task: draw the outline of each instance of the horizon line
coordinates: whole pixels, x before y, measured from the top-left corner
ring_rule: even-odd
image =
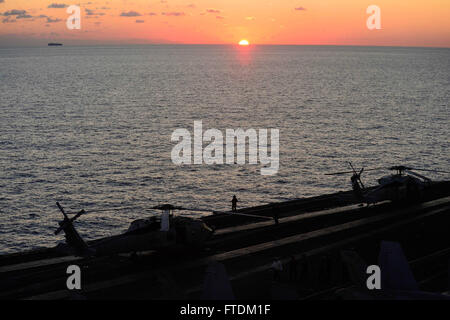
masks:
[[[240,46],[236,43],[162,43],[123,43],[85,44],[64,44],[64,42],[55,42],[58,43],[62,43],[64,47],[97,47],[140,46]],[[252,43],[247,47],[258,46],[293,46],[316,47],[363,47],[386,48],[409,48],[450,49],[450,46],[426,46],[404,45],[372,45],[350,44],[286,44],[282,43],[278,44],[264,44]],[[53,42],[46,42],[41,45],[28,45],[4,46],[0,45],[0,49],[27,48],[37,48],[48,47],[48,43],[56,43],[52,41]]]

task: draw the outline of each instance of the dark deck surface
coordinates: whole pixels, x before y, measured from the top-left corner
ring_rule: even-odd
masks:
[[[237,298],[277,298],[275,295],[293,291],[298,298],[325,296],[321,292],[333,292],[333,288],[343,286],[349,282],[338,253],[343,249],[358,248],[365,259],[374,260],[380,240],[387,239],[401,242],[409,259],[429,262],[416,263],[418,273],[423,280],[442,271],[446,267],[441,263],[450,257],[450,237],[448,233],[450,218],[450,182],[435,183],[427,192],[421,204],[408,205],[385,202],[366,208],[356,204],[351,191],[238,210],[246,216],[223,213],[203,218],[205,222],[217,228],[214,236],[201,251],[161,252],[142,252],[133,257],[129,254],[95,258],[82,258],[63,254],[54,248],[45,249],[0,256],[0,299],[32,298],[43,299],[64,299],[80,297],[91,299],[112,299],[121,298],[144,299],[162,299],[200,298],[206,269],[211,262],[221,262],[225,267]],[[271,278],[270,266],[276,256],[287,266],[291,258],[302,259],[308,256],[309,276],[291,281],[285,271],[281,280],[274,283]],[[69,264],[77,264],[83,269],[83,290],[75,293],[65,289],[66,269]],[[279,215],[279,223],[275,224],[271,218],[275,209]],[[434,289],[441,290],[440,284],[434,284]],[[433,259],[423,260],[431,255]],[[432,286],[429,280],[426,285]],[[323,261],[327,261],[325,268]]]

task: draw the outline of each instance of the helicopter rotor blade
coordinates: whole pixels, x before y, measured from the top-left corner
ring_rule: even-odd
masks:
[[[179,206],[167,205],[160,205],[151,207],[150,209],[161,210],[168,210],[166,209],[173,210],[181,210],[185,211],[202,212],[211,212],[215,211],[211,209],[195,208],[191,208]]]
[[[354,172],[352,171],[344,171],[342,172],[327,173],[324,175],[336,175],[349,174]]]
[[[357,175],[357,173],[353,166],[351,162],[350,161],[348,162],[353,171],[353,173]]]
[[[217,211],[199,208],[195,208],[177,207],[173,206],[173,210],[181,210],[197,212],[205,212],[219,214],[219,213],[224,214],[228,214],[234,216],[242,216],[255,218],[259,218],[267,220],[272,220],[273,218],[271,217],[249,214],[233,212],[234,213],[222,211]],[[157,209],[161,209],[161,206],[156,206],[153,208]]]
[[[324,175],[338,175],[354,173],[353,171],[342,171],[344,172],[327,173]],[[384,167],[380,167],[378,168],[364,169],[365,172],[370,171],[375,171],[387,169]],[[362,174],[362,171],[361,172]]]
[[[357,178],[359,182],[361,185],[362,189],[365,189],[365,187],[362,181],[361,180],[361,179],[358,175],[358,178]]]
[[[176,210],[192,211],[195,212],[213,212],[214,210],[209,209],[195,208],[178,207],[177,208]]]
[[[174,206],[170,204],[161,204],[163,205],[159,205],[151,207],[150,209],[165,210],[179,210],[182,208],[180,207]]]
[[[410,170],[406,170],[406,172],[412,175],[420,178],[424,180],[425,181],[431,182],[430,181],[432,180],[424,176]]]
[[[432,172],[441,173],[446,173],[450,174],[450,172],[446,171],[439,170],[429,169],[416,168],[412,168],[409,170],[422,171]]]

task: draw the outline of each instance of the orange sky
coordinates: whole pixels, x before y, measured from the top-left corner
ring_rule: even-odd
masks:
[[[198,44],[223,43],[236,43],[242,39],[247,39],[253,44],[301,44],[427,46],[450,47],[450,0],[430,0],[426,1],[410,0],[274,0],[270,1],[256,0],[89,0],[84,2],[57,0],[0,0],[0,45],[36,45],[46,41],[62,41],[67,44],[172,43],[194,43]],[[65,8],[47,8],[53,3],[66,5],[79,4],[82,9],[82,30],[68,30],[65,22],[68,16]],[[366,26],[367,17],[366,8],[373,3],[381,8],[381,30],[368,30]],[[12,10],[25,10],[26,14],[13,14]],[[135,12],[134,16],[121,16],[121,13]]]

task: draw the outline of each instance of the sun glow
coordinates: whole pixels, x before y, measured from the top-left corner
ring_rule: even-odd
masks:
[[[248,46],[249,45],[249,41],[244,39],[240,41],[239,44],[239,45],[244,46]]]

